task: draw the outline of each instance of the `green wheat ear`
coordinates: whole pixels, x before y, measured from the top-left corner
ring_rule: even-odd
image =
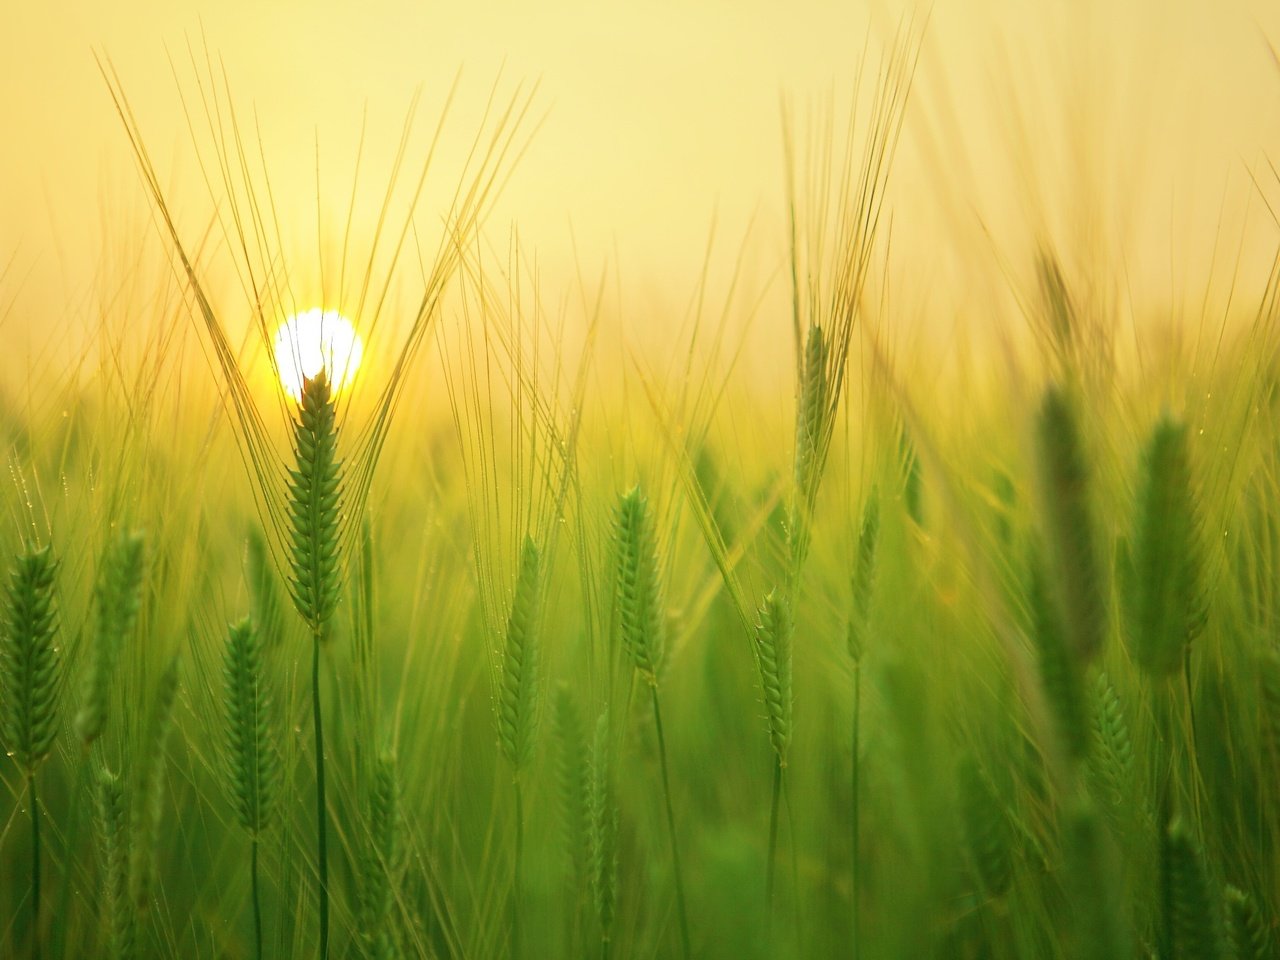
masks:
[[[1225,955],[1221,924],[1220,903],[1204,863],[1201,849],[1183,821],[1176,819],[1168,828],[1166,837],[1172,898],[1173,926],[1176,956],[1188,960],[1221,960]]]
[[[586,867],[589,857],[589,844],[587,838],[588,754],[579,708],[570,689],[562,683],[557,690],[554,713],[555,751],[555,783],[558,805],[568,863],[579,881],[586,876]]]
[[[960,810],[966,842],[983,889],[992,897],[1002,897],[1011,888],[1013,879],[1012,839],[1013,829],[1005,803],[988,777],[971,755],[962,759],[959,771]]]
[[[865,634],[869,624],[876,570],[876,557],[879,535],[880,517],[878,496],[873,488],[864,507],[851,584],[852,608],[847,634],[847,643],[850,656],[855,661],[861,660],[865,644]]]
[[[663,617],[656,540],[647,500],[638,486],[620,497],[613,516],[616,557],[616,593],[623,644],[635,667],[650,683],[656,686],[663,653]]]
[[[384,752],[375,759],[365,804],[369,835],[361,861],[361,882],[360,897],[363,920],[363,938],[367,956],[380,960],[398,955],[390,924],[396,893],[396,887],[404,860],[399,784],[394,759]]]
[[[128,830],[127,808],[120,778],[103,766],[95,770],[94,811],[95,832],[100,861],[99,888],[101,892],[101,907],[107,929],[106,936],[107,956],[113,960],[131,960],[136,954],[136,916],[129,898],[129,865],[131,858]]]
[[[1131,558],[1129,635],[1131,654],[1143,669],[1156,676],[1167,676],[1179,670],[1185,650],[1204,624],[1204,597],[1201,579],[1201,542],[1193,490],[1185,425],[1164,416],[1157,425],[1146,448]]]
[[[1055,385],[1046,391],[1037,419],[1037,450],[1050,576],[1068,644],[1081,669],[1103,649],[1108,620],[1103,578],[1095,546],[1095,535],[1089,489],[1089,470],[1078,428],[1075,410],[1066,393]]]
[[[517,771],[525,766],[532,755],[538,718],[537,695],[540,626],[543,583],[541,553],[532,537],[525,537],[504,644],[498,703],[499,738],[504,755]]]
[[[315,637],[324,639],[340,593],[339,526],[342,496],[341,464],[337,457],[337,432],[335,408],[326,374],[322,371],[315,377],[304,381],[302,396],[294,426],[294,451],[296,466],[289,470],[289,509],[291,524],[290,588],[296,609]]]
[[[815,325],[809,328],[806,339],[799,391],[795,436],[794,475],[797,497],[796,509],[792,518],[793,547],[802,557],[807,537],[807,515],[812,508],[821,474],[823,445],[827,419],[830,387],[828,376],[828,361],[829,347],[822,328]]]
[[[785,768],[787,761],[787,750],[792,730],[793,692],[792,642],[793,626],[790,608],[783,594],[774,589],[766,596],[760,610],[755,636],[756,656],[765,703],[771,743],[777,756],[779,766]]]
[[[1032,638],[1036,648],[1042,686],[1052,715],[1059,742],[1074,761],[1085,757],[1088,745],[1089,727],[1086,715],[1080,666],[1067,644],[1062,623],[1051,599],[1039,550],[1034,549],[1030,561],[1029,601],[1032,621]]]
[[[231,796],[241,827],[253,836],[260,834],[270,824],[281,774],[281,759],[270,726],[270,703],[263,672],[261,644],[257,632],[247,617],[229,628],[223,671],[226,718],[226,765]]]
[[[1089,755],[1089,773],[1094,795],[1102,804],[1109,820],[1120,836],[1121,818],[1133,800],[1133,786],[1135,782],[1135,761],[1130,729],[1119,697],[1106,674],[1100,671],[1092,684],[1092,748]]]
[[[139,532],[122,533],[112,542],[105,553],[95,592],[96,628],[84,683],[83,703],[75,718],[76,732],[87,745],[100,736],[105,726],[113,674],[125,639],[135,624],[140,606],[144,566],[144,539]]]
[[[1246,893],[1234,887],[1227,887],[1225,894],[1229,937],[1236,960],[1266,960],[1273,957],[1271,936],[1267,923],[1251,897]]]
[[[38,549],[29,549],[18,558],[11,572],[0,610],[0,719],[7,748],[25,774],[31,776],[50,751],[56,735],[60,687],[60,658],[54,642],[57,628],[57,617],[54,602],[56,563],[48,546]]]

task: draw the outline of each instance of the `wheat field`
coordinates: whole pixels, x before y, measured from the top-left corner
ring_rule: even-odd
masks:
[[[497,216],[547,118],[537,85],[500,77],[476,99],[444,91],[412,104],[391,163],[313,197],[315,248],[298,249],[290,181],[312,175],[268,157],[255,115],[206,41],[171,55],[200,206],[176,202],[169,155],[134,108],[136,86],[107,51],[95,59],[115,135],[129,150],[142,217],[107,232],[83,342],[6,296],[22,279],[0,267],[0,325],[25,323],[30,344],[2,361],[0,429],[6,459],[0,553],[0,956],[40,958],[555,957],[1160,958],[1259,960],[1280,955],[1280,232],[1270,204],[1280,184],[1270,160],[1249,168],[1265,257],[1213,238],[1222,263],[1139,307],[1125,266],[1160,253],[1109,249],[1101,228],[1068,245],[1049,214],[1008,258],[972,226],[968,306],[982,327],[930,316],[930,278],[900,266],[895,178],[912,126],[932,21],[920,10],[861,42],[857,84],[825,97],[782,101],[777,219],[712,244],[691,285],[654,297],[605,252],[579,251],[572,272],[543,268],[535,238]],[[1074,195],[1062,202],[1087,227],[1096,221]]]

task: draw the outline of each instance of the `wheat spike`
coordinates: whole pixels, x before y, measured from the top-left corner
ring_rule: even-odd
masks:
[[[11,572],[0,607],[0,723],[9,753],[28,776],[32,776],[51,749],[56,735],[61,676],[59,651],[55,645],[57,619],[54,598],[56,564],[48,546],[38,549],[30,549],[19,556]]]
[[[497,714],[500,744],[507,759],[518,772],[525,767],[533,753],[538,715],[539,632],[541,616],[543,581],[541,555],[537,545],[531,537],[526,537],[521,551],[518,574],[507,626],[503,650]]]

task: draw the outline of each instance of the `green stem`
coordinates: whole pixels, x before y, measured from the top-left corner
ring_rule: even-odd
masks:
[[[787,781],[784,774],[782,781],[782,802],[787,814],[788,833],[790,840],[790,863],[793,898],[796,949],[800,950],[803,943],[802,904],[802,899],[799,893],[798,846],[793,806],[791,804]]]
[[[860,734],[859,728],[860,702],[860,664],[855,659],[853,666],[852,758],[851,769],[851,872],[852,886],[851,933],[851,957],[855,960],[859,957],[859,890],[860,874],[859,870],[860,848],[860,775],[859,756]]]
[[[255,833],[251,840],[251,878],[254,924],[255,938],[255,960],[262,960],[263,952],[263,941],[259,881],[259,839]]]
[[[664,733],[656,684],[651,686],[651,692],[667,818],[672,853],[683,954],[686,960],[691,957],[691,949],[683,880],[671,795]]]
[[[32,956],[33,960],[40,960],[41,954],[40,907],[41,898],[40,889],[40,856],[41,850],[39,826],[39,813],[35,771],[29,772],[29,795],[31,810],[32,848],[31,878],[32,890],[32,919],[31,923],[33,951]]]
[[[1173,894],[1168,829],[1173,817],[1173,785],[1174,745],[1172,712],[1172,699],[1165,684],[1159,684],[1155,692],[1155,705],[1161,750],[1157,775],[1158,841],[1160,906],[1158,955],[1161,960],[1174,960],[1175,943]]]
[[[70,822],[59,846],[63,867],[59,890],[56,917],[68,917],[70,908],[70,896],[74,854],[77,847],[79,829],[81,820],[80,812],[87,804],[72,802],[69,814]],[[66,923],[53,924],[52,932],[54,948],[54,955],[66,960]],[[89,753],[86,749],[80,754],[72,797],[78,799],[83,791]],[[92,799],[87,806],[92,809]]]
[[[775,754],[773,775],[766,871],[766,891],[767,921],[771,929],[773,911],[774,893],[776,882],[776,852],[783,769],[780,758]]]
[[[317,816],[319,893],[319,960],[328,960],[329,916],[328,864],[327,851],[327,821],[325,796],[324,753],[320,682],[320,657],[321,637],[318,631],[314,635],[312,691],[313,697],[313,716],[316,756]]]
[[[521,868],[523,851],[523,813],[522,790],[518,774],[514,779],[516,830],[511,909],[512,926],[511,931],[511,955],[514,960],[520,960],[522,953],[522,939],[520,902],[522,886]]]

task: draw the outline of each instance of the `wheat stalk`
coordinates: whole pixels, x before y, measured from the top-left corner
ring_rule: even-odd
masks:
[[[325,765],[320,676],[320,653],[337,606],[341,584],[340,523],[343,505],[342,466],[337,456],[338,431],[335,408],[326,374],[323,370],[314,377],[305,380],[294,426],[294,465],[289,471],[289,493],[291,593],[296,610],[312,635],[312,706],[316,756],[316,804],[319,902],[319,960],[327,960],[329,948],[329,902]]]

